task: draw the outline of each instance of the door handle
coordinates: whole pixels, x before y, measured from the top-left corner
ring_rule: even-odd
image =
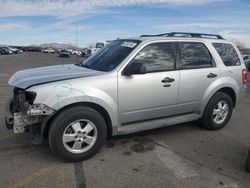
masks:
[[[207,78],[213,78],[217,77],[217,74],[211,73],[207,75]]]
[[[164,87],[171,87],[171,84],[164,84]]]
[[[167,77],[165,78],[160,82],[165,83],[170,83],[176,81],[174,80],[176,79]]]

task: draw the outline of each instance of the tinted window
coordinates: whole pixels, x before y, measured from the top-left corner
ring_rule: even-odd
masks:
[[[99,50],[93,55],[91,56],[82,63],[82,66],[87,68],[106,72],[111,71],[119,65],[136,47],[140,42],[141,41],[135,40],[118,40],[113,42],[112,42]]]
[[[175,67],[174,48],[174,47],[173,43],[169,43],[159,43],[151,44],[142,49],[133,60],[133,62],[142,63],[146,64],[147,73],[148,72],[157,72],[162,71],[173,70]]]
[[[226,66],[234,66],[242,64],[240,62],[240,61],[239,57],[236,51],[232,45],[231,44],[221,43],[213,43],[214,48],[216,49],[221,58],[225,65]]]
[[[200,68],[204,68],[211,67],[212,65],[213,59],[209,51],[204,44],[200,43],[190,42],[184,42],[180,43],[181,62],[181,68],[185,69]]]

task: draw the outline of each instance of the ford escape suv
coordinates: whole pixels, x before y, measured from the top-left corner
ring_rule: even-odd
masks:
[[[191,33],[166,33],[158,35],[144,35],[138,38],[120,39],[112,42],[84,61],[80,64],[73,64],[53,66],[30,69],[16,72],[9,80],[9,84],[14,87],[13,96],[9,101],[6,108],[6,125],[8,129],[13,129],[15,133],[31,132],[34,143],[40,143],[48,137],[50,147],[54,154],[68,161],[78,161],[87,159],[97,153],[108,136],[127,134],[191,121],[199,120],[204,127],[211,130],[222,129],[229,122],[233,109],[239,100],[240,95],[244,94],[247,81],[247,71],[243,60],[236,46],[218,35],[214,35]]]

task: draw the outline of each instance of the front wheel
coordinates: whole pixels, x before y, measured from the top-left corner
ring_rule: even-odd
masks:
[[[75,162],[85,160],[91,157],[98,152],[101,147],[104,143],[106,138],[107,132],[106,124],[104,119],[100,113],[93,109],[88,107],[80,106],[76,106],[65,110],[56,116],[54,120],[51,125],[49,132],[49,142],[52,152],[61,158],[68,161]]]
[[[208,129],[213,130],[217,130],[222,128],[227,124],[231,117],[233,108],[233,104],[232,100],[230,96],[222,92],[217,92],[210,100],[208,103],[201,120],[203,126]]]

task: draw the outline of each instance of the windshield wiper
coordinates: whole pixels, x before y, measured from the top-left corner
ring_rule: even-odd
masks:
[[[86,64],[81,64],[81,67],[89,68],[90,67]]]
[[[81,66],[81,63],[77,63],[73,65],[80,66]]]

